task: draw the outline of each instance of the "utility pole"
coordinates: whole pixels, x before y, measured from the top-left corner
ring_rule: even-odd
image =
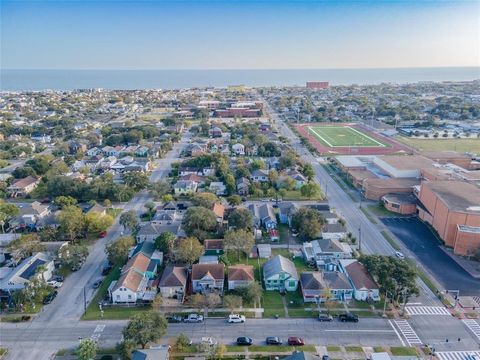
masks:
[[[360,225],[358,229],[359,235],[359,244],[358,249],[360,253],[361,251],[361,227]]]
[[[86,291],[86,286],[84,286],[83,289],[84,305],[84,313],[86,313],[87,309]]]

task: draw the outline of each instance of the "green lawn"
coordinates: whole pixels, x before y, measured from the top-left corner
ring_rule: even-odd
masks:
[[[319,195],[311,198],[306,197],[301,194],[300,190],[287,190],[283,197],[282,196],[283,200],[295,201],[295,200],[299,201],[306,200],[321,200],[325,199],[324,193],[320,191]]]
[[[373,224],[377,224],[377,221],[372,216],[364,207],[360,207],[360,209],[371,223]]]
[[[418,150],[423,151],[445,151],[449,150],[453,151],[457,151],[461,153],[466,152],[480,153],[480,140],[473,137],[469,139],[443,139],[440,137],[436,139],[417,139],[400,136],[394,138],[401,142]]]
[[[123,211],[122,209],[114,208],[108,208],[107,210],[106,208],[106,213],[114,218],[115,218]]]
[[[336,147],[386,147],[387,145],[358,130],[348,126],[309,126],[308,129],[309,133],[315,137],[318,141],[327,146],[335,148]]]
[[[345,349],[347,352],[363,352],[363,351],[362,347],[358,346],[346,346]]]
[[[386,231],[381,231],[381,233],[383,236],[396,251],[402,250],[401,249],[400,247],[396,242]]]
[[[327,347],[327,351],[332,352],[337,352],[341,351],[341,348],[338,346],[334,345],[330,345],[328,346]]]
[[[285,313],[283,305],[282,298],[279,292],[275,291],[265,291],[263,297],[264,317],[273,317],[277,315],[281,317],[285,317]]]
[[[398,217],[403,215],[392,212],[388,210],[381,204],[377,204],[373,205],[368,205],[368,209],[377,216],[380,217]]]
[[[417,350],[415,348],[409,347],[391,347],[390,350],[393,356],[418,356]]]

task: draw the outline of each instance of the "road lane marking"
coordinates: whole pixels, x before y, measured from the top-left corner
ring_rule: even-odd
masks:
[[[405,338],[409,346],[421,344],[423,344],[419,337],[418,336],[409,323],[405,320],[394,320],[395,323],[402,334]]]
[[[480,340],[480,324],[476,321],[472,319],[463,319],[462,321],[475,336]]]
[[[360,329],[326,329],[323,331],[328,332],[366,332],[385,333],[391,333],[395,331],[390,330],[378,330]]]
[[[105,325],[101,324],[103,325],[97,325],[94,331],[94,333],[104,332],[102,331],[105,329]]]
[[[472,356],[470,355],[475,355],[480,356],[480,351],[443,351],[441,352],[435,352],[436,357],[437,357],[441,360],[472,360]]]
[[[393,330],[396,334],[402,344],[402,346],[405,346],[405,343],[400,335],[397,330],[392,323],[391,320],[388,320],[389,323]]]
[[[405,309],[407,313],[408,314],[412,316],[423,315],[442,316],[440,315],[447,316],[451,316],[451,313],[445,307],[437,306],[406,306]]]

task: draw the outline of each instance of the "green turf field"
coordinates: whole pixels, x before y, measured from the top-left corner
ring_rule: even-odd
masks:
[[[336,147],[386,147],[386,145],[367,135],[349,126],[309,126],[307,130],[323,144],[329,147],[335,148]]]

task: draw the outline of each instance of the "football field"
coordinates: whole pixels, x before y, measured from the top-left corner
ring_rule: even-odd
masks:
[[[385,147],[388,146],[362,132],[349,126],[308,126],[309,133],[315,137],[318,141],[327,146],[332,148],[355,147]]]

